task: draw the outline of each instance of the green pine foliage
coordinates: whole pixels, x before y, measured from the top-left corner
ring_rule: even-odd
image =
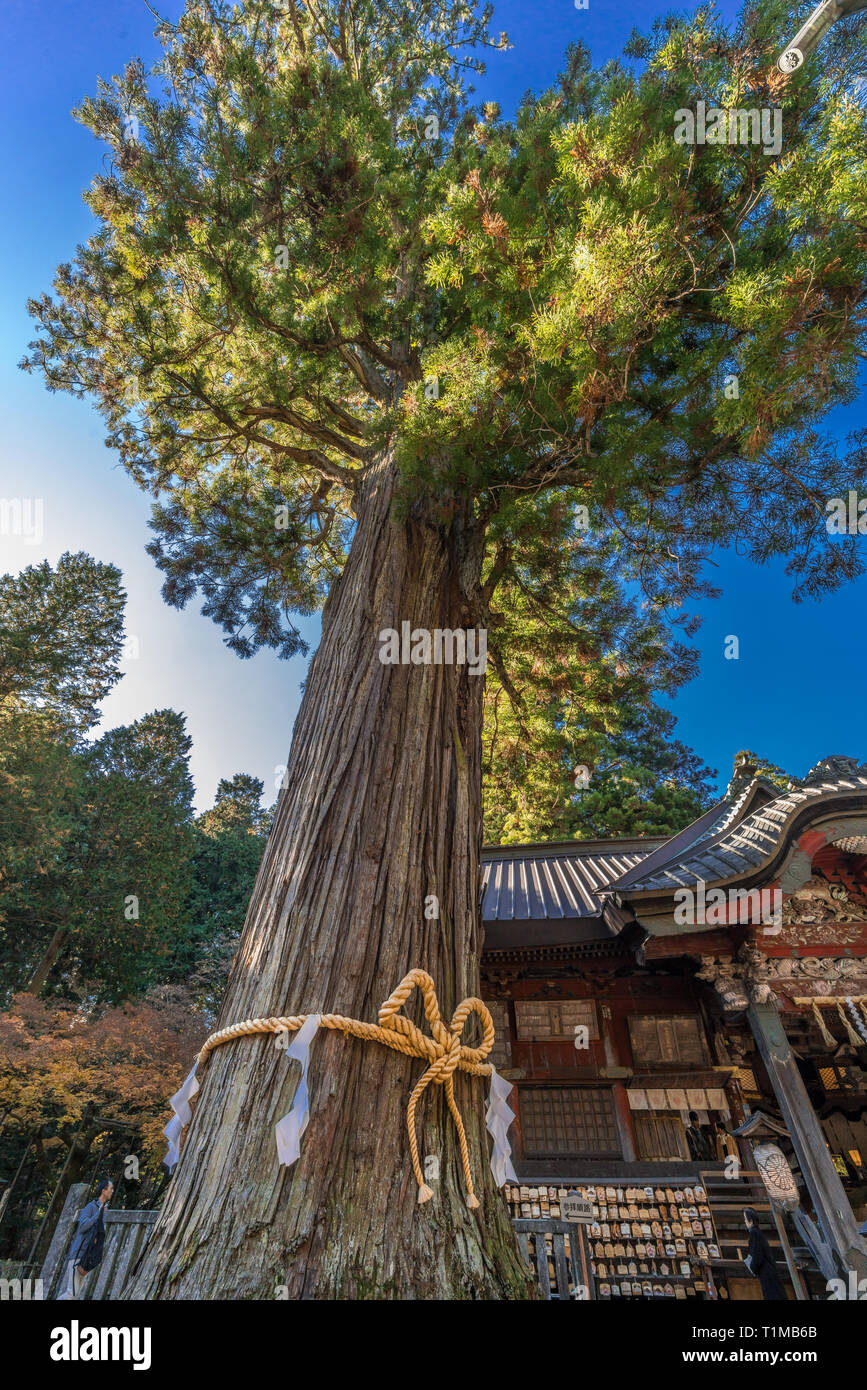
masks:
[[[239,941],[253,884],[265,846],[270,815],[261,807],[262,781],[247,774],[236,774],[232,779],[220,779],[213,807],[198,817],[193,826],[194,844],[191,865],[191,879],[184,911],[186,930],[174,945],[163,977],[186,983],[196,1004],[212,1019],[216,1016]]]
[[[45,709],[75,732],[87,731],[99,718],[98,704],[120,678],[119,666],[123,645],[123,616],[126,599],[119,570],[80,552],[63,554],[53,569],[47,561],[26,568],[15,575],[0,575],[0,707],[25,701],[29,708]]]
[[[494,680],[485,695],[489,706],[485,729],[484,832],[487,843],[518,843],[673,835],[699,817],[717,797],[713,772],[690,750],[672,736],[674,717],[658,707],[617,705],[610,720],[589,720],[567,686],[558,689],[543,681],[539,698],[516,715],[504,689]]]
[[[190,744],[182,716],[166,709],[109,732],[85,747],[43,745],[48,762],[64,774],[56,789],[35,808],[38,837],[32,837],[26,854],[9,855],[8,844],[3,847],[3,891],[0,895],[0,957],[5,988],[65,993],[85,986],[89,997],[114,1003],[143,994],[159,975],[174,935],[184,927],[183,908],[188,887],[191,846],[189,827],[192,785],[187,768]],[[19,778],[4,779],[0,816],[4,825],[20,826],[18,782],[33,782],[35,765],[26,747],[21,753]],[[57,948],[46,977],[34,984],[34,975],[54,943]]]
[[[631,712],[690,674],[688,602],[706,590],[702,567],[713,550],[734,545],[759,563],[785,556],[796,597],[817,596],[864,570],[857,538],[827,534],[825,502],[867,482],[863,438],[841,447],[821,432],[826,415],[854,398],[857,367],[865,352],[867,120],[861,95],[867,70],[863,19],[837,26],[820,53],[786,78],[773,61],[792,25],[788,4],[748,5],[730,30],[709,7],[663,21],[600,69],[575,45],[557,82],[505,118],[494,103],[475,109],[467,85],[488,46],[490,11],[461,3],[249,0],[242,6],[191,0],[177,25],[160,24],[164,56],[151,75],[135,60],[76,113],[110,153],[86,195],[98,229],[31,308],[39,330],[24,366],[42,373],[49,387],[91,397],[106,417],[109,444],[154,502],[152,553],[165,574],[164,597],[181,607],[196,595],[242,657],[264,644],[285,655],[304,649],[296,619],[322,604],[347,555],[362,480],[385,451],[399,462],[402,485],[394,513],[446,528],[469,517],[487,555],[477,621],[488,628],[494,673],[517,714],[543,673],[560,684],[549,721],[523,723],[553,768],[561,718],[595,740],[641,733]],[[784,139],[778,156],[755,144],[677,144],[678,113],[701,102],[727,108],[780,108]],[[572,815],[551,771],[536,809],[502,832],[524,834]],[[649,763],[682,794],[703,797],[700,769],[673,783],[656,750]],[[687,808],[660,804],[646,823],[674,825]],[[624,823],[641,825],[647,787]],[[597,807],[586,824],[617,824]]]

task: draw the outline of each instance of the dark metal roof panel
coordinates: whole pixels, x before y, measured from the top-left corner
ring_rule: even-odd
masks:
[[[532,847],[532,854],[527,854],[523,847],[515,846],[514,857],[499,857],[483,863],[484,898],[482,919],[486,922],[560,920],[600,916],[602,906],[601,895],[606,888],[639,863],[645,855],[632,849],[627,853],[596,852],[590,853],[573,852],[539,853],[537,847]],[[498,850],[498,856],[508,856],[508,850]],[[655,847],[657,841],[649,841],[648,849]]]
[[[804,782],[770,797],[774,789],[765,778],[758,777],[736,796],[717,804],[690,826],[667,840],[663,837],[484,847],[482,854],[484,890],[482,914],[485,923],[566,923],[601,916],[604,898],[616,890],[628,901],[632,894],[650,890],[673,891],[676,887],[728,879],[756,868],[772,854],[793,812],[829,793],[845,790],[867,792],[867,765],[858,766],[854,759],[834,757],[817,765]],[[569,927],[552,929],[568,936]]]

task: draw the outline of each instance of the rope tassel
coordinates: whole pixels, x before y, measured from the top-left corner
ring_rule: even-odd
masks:
[[[836,1047],[836,1040],[826,1027],[824,1020],[818,1005],[814,1003],[812,1007],[812,1013],[821,1035],[824,1043],[828,1048],[832,1048]]]
[[[415,1111],[418,1101],[430,1083],[444,1086],[447,1103],[457,1131],[469,1207],[474,1210],[480,1204],[474,1194],[465,1129],[454,1095],[453,1074],[458,1067],[481,1074],[490,1074],[490,1066],[479,1067],[494,1044],[494,1028],[490,1013],[482,1001],[476,998],[465,999],[456,1009],[448,1029],[441,1018],[433,980],[426,972],[418,969],[410,972],[379,1010],[379,1023],[383,1030],[395,1031],[412,1043],[414,1055],[430,1057],[430,1042],[399,1010],[412,990],[418,986],[423,995],[425,1013],[433,1035],[434,1059],[413,1090],[407,1109],[407,1123],[413,1167],[419,1189],[418,1201],[423,1204],[434,1195],[425,1183],[419,1158],[415,1122]],[[476,1049],[462,1046],[460,1040],[464,1025],[471,1012],[476,1012],[482,1022],[484,1033],[482,1046]]]
[[[487,1127],[495,1142],[490,1164],[498,1186],[515,1177],[506,1131],[515,1115],[505,1102],[511,1088],[485,1060],[495,1042],[494,1026],[489,1010],[479,998],[469,997],[457,1006],[448,1027],[441,1017],[433,980],[425,970],[415,969],[408,973],[379,1010],[377,1025],[334,1014],[262,1018],[244,1021],[211,1034],[199,1052],[196,1065],[204,1062],[211,1051],[226,1042],[247,1035],[302,1031],[286,1055],[302,1062],[302,1076],[292,1110],[275,1126],[279,1161],[290,1165],[297,1159],[308,1116],[307,1079],[310,1043],[318,1027],[330,1028],[367,1041],[375,1041],[403,1054],[420,1058],[429,1064],[411,1093],[407,1108],[407,1130],[419,1204],[426,1203],[434,1195],[424,1180],[419,1156],[415,1117],[418,1102],[429,1084],[442,1085],[458,1136],[468,1207],[473,1210],[480,1205],[474,1193],[465,1128],[454,1094],[454,1072],[460,1070],[476,1076],[491,1076],[491,1096],[487,1108]],[[191,1116],[188,1100],[198,1089],[194,1068],[172,1102],[177,1114],[165,1131],[170,1144],[170,1157],[177,1161],[181,1132]],[[400,1010],[415,987],[421,991],[431,1036],[424,1035]],[[483,1041],[477,1049],[460,1043],[464,1027],[471,1013],[478,1015],[483,1029]]]
[[[849,1042],[856,1050],[862,1046],[862,1040],[851,1024],[844,1011],[842,1004],[838,1003],[837,1010],[839,1017],[846,1031]]]

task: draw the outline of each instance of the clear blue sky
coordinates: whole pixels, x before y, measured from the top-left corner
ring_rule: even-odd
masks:
[[[184,613],[168,608],[160,598],[161,575],[145,552],[149,505],[104,446],[104,425],[89,403],[47,393],[40,380],[15,368],[33,332],[24,301],[50,288],[54,270],[92,230],[91,216],[79,197],[103,156],[103,148],[69,117],[71,108],[137,54],[148,64],[157,54],[152,17],[142,0],[4,0],[0,28],[3,185],[8,202],[0,233],[0,388],[4,425],[0,442],[0,497],[42,497],[45,511],[44,538],[37,546],[0,534],[0,571],[6,572],[80,548],[123,569],[128,596],[127,629],[138,638],[140,653],[104,706],[104,726],[127,722],[156,707],[171,706],[186,713],[194,745],[192,765],[200,808],[210,805],[219,778],[243,770],[263,778],[269,802],[288,749],[306,661],[280,662],[265,653],[243,663],[224,647],[221,631],[191,605]],[[727,780],[734,751],[745,746],[798,773],[829,752],[850,752],[867,760],[864,712],[867,659],[864,581],[818,604],[793,605],[782,567],[759,568],[727,555],[712,574],[725,596],[702,606],[701,672],[671,705],[679,717],[677,733]],[[528,87],[541,89],[553,79],[570,39],[582,37],[598,62],[620,51],[633,27],[644,28],[669,5],[589,0],[588,10],[575,10],[573,0],[505,0],[495,6],[494,29],[505,29],[515,45],[509,54],[494,56],[479,93],[509,110]],[[724,659],[724,640],[729,633],[740,638],[740,660]],[[180,13],[180,0],[154,5],[171,19]],[[864,403],[840,423],[852,428]],[[303,625],[314,646],[319,623]],[[718,8],[729,18],[737,8],[727,0]]]

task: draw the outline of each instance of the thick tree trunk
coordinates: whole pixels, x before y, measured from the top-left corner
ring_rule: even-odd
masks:
[[[479,991],[480,724],[483,679],[463,665],[383,665],[377,633],[406,621],[428,630],[475,626],[482,542],[457,516],[446,526],[412,520],[398,526],[389,517],[396,472],[385,459],[364,482],[352,552],[324,610],[322,634],[296,725],[287,775],[218,1026],[249,1017],[317,1011],[375,1021],[379,1006],[411,967],[431,973],[446,1021],[461,998]],[[429,1086],[419,1105],[420,1154],[440,1157],[432,1201],[419,1206],[406,1134],[406,1101],[425,1064],[377,1045],[320,1029],[310,1054],[310,1120],[296,1165],[278,1168],[273,1126],[292,1104],[300,1068],[263,1036],[227,1043],[209,1056],[175,1178],[141,1266],[125,1292],[131,1298],[269,1298],[283,1285],[291,1298],[522,1298],[530,1290],[502,1198],[493,1185],[483,1113],[488,1082],[456,1072],[454,1091],[466,1125],[479,1210],[466,1208],[456,1135],[441,1086]],[[425,919],[425,898],[438,897],[440,918]],[[427,1030],[416,993],[405,1008]]]

